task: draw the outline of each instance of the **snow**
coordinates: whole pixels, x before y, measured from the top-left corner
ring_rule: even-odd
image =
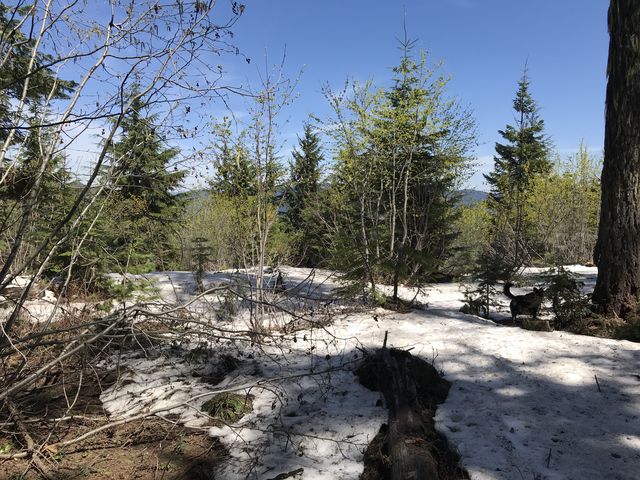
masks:
[[[52,320],[59,320],[66,311],[70,311],[71,306],[63,310],[59,307],[56,296],[51,290],[46,289],[39,291],[38,286],[31,289],[31,294],[36,294],[36,298],[30,298],[24,301],[20,311],[21,317],[25,320],[34,323],[43,323]],[[15,301],[0,294],[0,318],[8,318],[13,312],[15,305]],[[30,281],[30,277],[26,276],[19,276],[6,286],[10,289],[17,288],[21,289],[27,286]],[[23,292],[17,292],[16,295],[20,295]]]
[[[206,428],[229,448],[232,457],[216,474],[225,479],[268,478],[302,467],[304,479],[354,479],[361,473],[363,451],[388,415],[380,405],[381,395],[361,387],[353,372],[363,349],[380,348],[386,330],[390,346],[407,349],[435,365],[452,385],[447,400],[436,411],[436,426],[460,453],[462,463],[474,480],[527,479],[547,480],[582,479],[630,480],[639,478],[640,466],[640,344],[555,332],[534,332],[506,326],[459,312],[463,297],[459,283],[432,286],[417,297],[429,307],[403,315],[378,308],[355,312],[333,305],[334,323],[327,327],[314,326],[260,346],[248,344],[212,344],[208,359],[188,358],[198,344],[186,338],[179,346],[136,356],[123,356],[112,361],[125,371],[120,382],[101,396],[106,409],[115,416],[134,415],[147,409],[171,409],[163,412],[190,426]],[[233,425],[213,426],[199,411],[201,405],[220,389],[236,390],[253,397],[253,411]],[[289,297],[330,299],[336,283],[330,272],[317,272],[312,282],[294,287],[309,275],[309,269],[282,268]],[[168,301],[189,299],[194,295],[193,275],[186,272],[166,272],[146,276]],[[203,382],[203,372],[216,368],[222,355],[233,355],[241,365],[216,386]],[[231,279],[251,282],[251,272],[220,272],[206,276],[208,286]],[[596,269],[571,267],[591,286]],[[246,317],[241,314],[228,326],[239,330],[246,329]],[[412,299],[416,291],[403,287],[401,295]],[[203,303],[192,307],[205,315]]]

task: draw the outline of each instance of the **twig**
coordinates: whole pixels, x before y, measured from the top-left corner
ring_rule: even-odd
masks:
[[[598,392],[602,393],[602,392],[598,379],[596,375],[594,375],[595,380],[597,385],[597,388]]]
[[[384,332],[386,333],[385,334],[382,349],[386,349],[387,343],[388,334],[388,330]]]
[[[40,453],[35,442],[29,433],[26,427],[23,423],[19,411],[15,405],[11,400],[7,399],[6,404],[14,419],[20,433],[24,438],[27,444],[27,449],[32,455],[32,460],[38,470],[47,480],[52,478],[47,471],[47,467],[39,457]]]
[[[548,468],[550,467],[550,463],[552,454],[552,450],[550,447],[546,461],[546,467]]]
[[[0,392],[0,401],[8,397],[12,394],[36,381],[40,376],[52,367],[65,359],[78,352],[97,340],[106,335],[120,323],[124,317],[122,316],[113,320],[113,323],[103,330],[92,337],[83,342],[80,342],[76,347],[69,350],[43,366],[35,372],[21,381],[15,384],[3,392]],[[73,346],[76,342],[72,342],[67,346],[69,347]]]

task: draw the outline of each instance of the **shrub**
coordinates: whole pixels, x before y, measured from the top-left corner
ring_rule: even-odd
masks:
[[[573,273],[560,266],[551,270],[551,274],[547,276],[548,285],[545,294],[552,302],[552,308],[555,318],[555,327],[559,329],[566,329],[567,327],[575,324],[583,319],[592,315],[591,304],[589,296],[582,293],[583,282],[577,280]]]

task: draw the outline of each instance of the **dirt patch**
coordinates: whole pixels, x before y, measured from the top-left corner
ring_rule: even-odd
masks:
[[[387,480],[392,478],[392,469],[397,472],[398,450],[402,460],[407,460],[408,464],[424,462],[426,456],[429,474],[419,471],[426,478],[436,478],[440,480],[450,480],[469,479],[468,475],[460,465],[458,455],[450,449],[445,437],[436,431],[433,418],[438,404],[445,400],[449,389],[449,383],[441,377],[433,366],[405,351],[390,349],[381,349],[376,354],[368,356],[356,373],[364,386],[375,391],[382,391],[390,411],[389,424],[384,424],[365,452],[364,460],[365,468],[360,480]],[[404,444],[398,448],[393,442],[400,442]]]
[[[196,430],[156,417],[150,417],[104,430],[72,445],[56,448],[55,444],[75,438],[110,422],[99,398],[102,391],[116,381],[116,372],[93,370],[84,371],[82,377],[78,370],[71,370],[71,365],[65,365],[66,372],[57,372],[46,382],[11,399],[13,410],[19,412],[20,428],[6,403],[0,409],[2,428],[0,432],[0,450],[5,456],[29,450],[24,429],[41,453],[38,458],[49,478],[57,480],[68,479],[103,479],[107,480],[134,479],[212,479],[214,468],[226,460],[227,452],[218,440],[208,436],[206,430]],[[0,459],[0,479],[36,479],[47,478],[34,466],[30,452],[26,458]],[[70,410],[66,401],[75,401]]]
[[[189,429],[155,418],[150,418],[143,421],[134,422],[120,426],[90,438],[78,445],[60,451],[48,458],[46,463],[50,466],[49,475],[55,479],[119,479],[213,479],[213,469],[226,458],[226,452],[219,442],[205,433]],[[18,460],[4,460],[0,465],[0,479],[40,479],[44,476],[30,467],[28,458]],[[73,427],[68,430],[70,434],[78,429]]]
[[[422,306],[412,301],[407,301],[400,298],[385,297],[383,307],[384,309],[394,311],[394,312],[406,314],[411,312],[415,309]]]

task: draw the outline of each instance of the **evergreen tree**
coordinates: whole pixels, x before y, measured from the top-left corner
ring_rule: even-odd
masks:
[[[433,72],[425,71],[425,61],[417,62],[410,57],[411,41],[403,45],[404,55],[400,64],[395,69],[394,87],[386,93],[386,99],[376,113],[375,127],[383,134],[379,149],[387,159],[382,170],[389,186],[387,214],[390,220],[388,260],[382,263],[392,272],[393,298],[397,300],[398,286],[401,281],[421,282],[437,279],[440,275],[455,235],[452,226],[456,216],[453,199],[454,193],[466,164],[464,150],[467,146],[461,137],[451,143],[453,131],[460,133],[460,127],[469,119],[456,116],[450,108],[454,105],[443,98],[446,81],[443,77],[432,78]]]
[[[466,167],[469,150],[475,139],[473,122],[456,102],[445,99],[446,79],[427,68],[424,54],[418,62],[410,57],[412,42],[406,41],[402,44],[404,52],[400,65],[394,69],[395,79],[392,89],[372,94],[365,89],[354,89],[354,95],[344,103],[344,95],[330,97],[342,122],[337,134],[340,148],[333,189],[337,196],[336,234],[333,245],[334,262],[363,288],[367,282],[372,294],[376,295],[376,281],[389,281],[394,285],[393,300],[398,301],[398,287],[401,282],[421,283],[438,277],[445,263],[453,237],[453,193]]]
[[[175,167],[173,172],[166,171],[170,163],[179,152],[174,148],[166,148],[153,123],[154,116],[144,115],[145,105],[134,89],[134,98],[130,109],[121,122],[122,132],[121,138],[111,148],[110,178],[112,183],[112,204],[107,218],[112,224],[108,227],[111,231],[109,247],[120,268],[129,271],[132,266],[139,270],[148,270],[154,268],[162,268],[171,256],[170,237],[181,216],[184,205],[182,199],[174,193],[186,174]]]
[[[14,205],[21,204],[19,219],[15,209],[4,210],[5,215],[1,215],[0,226],[3,230],[13,221],[16,226],[15,235],[7,242],[0,245],[2,259],[0,271],[0,283],[4,283],[17,258],[19,252],[25,250],[22,244],[25,239],[36,207],[37,198],[40,194],[41,172],[47,170],[50,174],[53,168],[48,164],[51,160],[50,148],[45,149],[38,157],[32,157],[28,164],[32,171],[25,170],[26,164],[17,158],[8,158],[7,153],[14,147],[25,140],[25,136],[18,127],[25,127],[29,130],[39,130],[42,124],[34,121],[34,117],[26,113],[29,106],[34,108],[48,100],[64,98],[77,86],[75,82],[57,78],[54,70],[45,66],[53,62],[53,57],[38,51],[34,53],[36,42],[31,31],[27,37],[21,27],[22,16],[29,14],[32,5],[15,5],[9,6],[0,2],[0,52],[2,59],[2,68],[0,68],[0,144],[0,175],[6,183],[2,188],[0,194],[5,195],[18,186],[16,178],[30,179],[29,194],[9,201]],[[16,174],[16,167],[22,167],[20,173]]]
[[[488,204],[493,218],[492,236],[494,241],[502,244],[497,253],[504,261],[502,267],[506,276],[522,266],[525,262],[530,261],[531,255],[525,216],[525,206],[530,187],[534,179],[551,171],[552,165],[548,158],[550,148],[549,141],[544,133],[544,122],[539,116],[538,108],[529,91],[529,83],[526,68],[518,84],[518,88],[513,104],[516,121],[515,125],[509,125],[498,133],[505,139],[507,143],[496,143],[494,161],[494,171],[484,177],[491,188]]]
[[[21,16],[26,14],[31,6],[15,7],[0,3],[0,50],[3,60],[3,65],[0,71],[0,141],[4,141],[20,119],[15,118],[13,100],[21,98],[25,80],[30,79],[25,99],[27,104],[40,103],[51,94],[51,99],[67,98],[68,93],[75,88],[76,82],[56,78],[55,73],[52,69],[45,66],[53,61],[52,56],[38,52],[34,58],[34,64],[29,67],[35,42],[34,38],[26,36],[19,27],[19,21]],[[15,131],[12,144],[23,138],[19,131]],[[33,124],[31,128],[38,128]]]
[[[42,163],[42,157],[52,149],[52,141],[49,129],[39,126],[46,121],[37,102],[30,105],[29,125],[33,127],[28,129],[11,170],[0,186],[0,209],[3,213],[0,218],[3,227],[2,234],[7,240],[1,242],[0,252],[6,249],[4,243],[9,244],[14,236],[17,217],[26,207],[28,196],[33,195],[34,206],[31,213],[31,224],[24,237],[21,251],[26,255],[30,254],[33,248],[48,236],[50,225],[56,223],[64,217],[74,200],[74,195],[72,187],[73,175],[65,166],[65,156],[54,151],[43,172],[39,173]],[[58,266],[53,265],[49,269],[57,270]],[[36,263],[41,259],[36,258]]]
[[[212,192],[230,197],[248,197],[256,195],[256,169],[250,159],[249,153],[243,142],[243,135],[236,139],[233,138],[229,122],[226,121],[217,127],[217,134],[220,140],[216,146],[216,155],[214,160],[215,172],[214,177],[210,184]]]
[[[318,223],[311,218],[307,210],[311,202],[318,192],[320,173],[320,165],[323,159],[320,146],[320,139],[309,124],[304,124],[304,137],[299,138],[299,150],[294,148],[292,153],[293,161],[290,167],[290,184],[287,194],[286,203],[287,209],[286,218],[289,225],[298,238],[298,247],[297,257],[300,264],[307,267],[316,267],[321,259],[320,237],[321,233],[318,229]]]
[[[636,0],[611,0],[608,15],[610,40],[608,56],[604,153],[604,162],[602,174],[602,191],[599,228],[594,257],[598,270],[597,282],[593,294],[593,300],[604,313],[615,316],[624,316],[636,312],[640,301],[640,200],[637,195],[640,190],[640,42],[640,3]]]

